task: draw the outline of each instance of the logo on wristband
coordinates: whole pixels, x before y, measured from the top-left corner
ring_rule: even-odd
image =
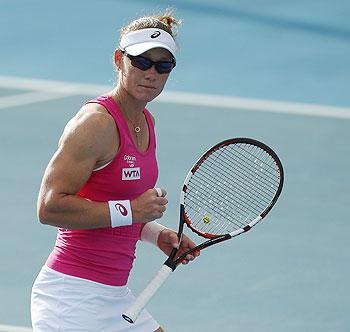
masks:
[[[128,212],[126,207],[120,203],[115,204],[115,207],[124,217],[127,216]]]

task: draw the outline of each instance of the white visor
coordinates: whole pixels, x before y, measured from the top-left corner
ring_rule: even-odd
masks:
[[[156,48],[163,48],[169,51],[175,59],[176,45],[174,40],[172,36],[167,32],[161,29],[149,28],[146,29],[142,29],[128,33],[121,38],[120,45],[120,50],[124,51],[133,56],[139,55],[151,49]]]

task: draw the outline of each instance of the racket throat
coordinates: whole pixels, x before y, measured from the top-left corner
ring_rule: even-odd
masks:
[[[165,265],[172,269],[173,272],[176,269],[177,265],[174,258],[175,258],[176,255],[178,250],[177,248],[173,248],[168,258],[164,263],[164,265]]]
[[[184,219],[183,217],[185,209],[184,208],[183,200],[183,196],[182,194],[180,201],[180,220],[179,227],[177,235],[178,239],[178,248],[173,248],[168,258],[164,263],[164,265],[165,265],[172,269],[173,272],[176,268],[178,264],[176,260],[175,261],[175,257],[178,251],[182,241],[182,237],[184,225]]]

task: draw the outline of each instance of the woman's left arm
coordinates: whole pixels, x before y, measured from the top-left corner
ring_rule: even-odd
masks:
[[[158,239],[158,246],[166,255],[170,255],[171,250],[178,247],[178,240],[177,233],[170,229],[165,229],[160,232]],[[179,250],[177,254],[177,257],[181,256],[185,252],[195,247],[196,245],[190,238],[183,234],[182,239]],[[194,253],[187,255],[185,260],[181,263],[186,264],[190,261],[194,260],[200,253],[199,251],[195,251]]]

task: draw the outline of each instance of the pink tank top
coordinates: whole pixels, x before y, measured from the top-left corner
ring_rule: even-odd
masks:
[[[132,225],[114,228],[110,227],[86,230],[72,230],[59,228],[55,246],[47,260],[46,265],[59,272],[113,286],[121,286],[126,284],[135,258],[136,244],[140,237],[142,223],[137,223]],[[97,103],[105,107],[113,117],[118,127],[120,139],[120,147],[113,161],[106,166],[93,172],[87,182],[81,189],[77,195],[94,201],[103,202],[111,200],[132,200],[147,190],[154,187],[158,176],[158,169],[156,157],[156,143],[153,122],[149,113],[145,108],[144,113],[148,125],[149,135],[149,146],[146,152],[139,151],[133,141],[127,124],[118,106],[111,96],[101,96],[88,103]]]

